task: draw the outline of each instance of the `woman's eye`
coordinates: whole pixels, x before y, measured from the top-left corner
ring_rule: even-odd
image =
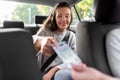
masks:
[[[69,16],[66,16],[67,19]]]
[[[58,16],[60,18],[63,16]]]
[[[66,18],[69,18],[71,16],[67,15]]]

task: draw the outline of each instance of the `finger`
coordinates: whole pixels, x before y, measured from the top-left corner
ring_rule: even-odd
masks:
[[[33,44],[37,47],[40,47],[38,39],[37,39],[35,43]]]
[[[84,70],[84,69],[86,66],[86,64],[82,63],[79,65],[72,64],[72,68],[76,71],[80,71]]]
[[[39,46],[40,44],[41,46],[41,42],[42,40],[38,38],[37,41]]]
[[[44,55],[49,56],[51,56],[54,52],[52,48],[51,49],[47,47],[43,47],[42,51]]]
[[[58,46],[58,42],[57,42],[56,38],[51,37],[50,39],[49,37],[49,39],[52,45],[53,44],[54,46]]]
[[[53,54],[51,53],[53,53],[53,49],[44,49],[45,53]]]
[[[51,50],[43,49],[43,50],[44,55],[46,53],[51,55],[53,52]]]

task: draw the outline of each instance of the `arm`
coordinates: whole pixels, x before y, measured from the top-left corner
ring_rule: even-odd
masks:
[[[120,77],[120,66],[119,68],[120,64],[120,29],[116,29],[114,30],[108,34],[106,41],[107,55],[109,64],[111,69],[114,76],[119,77]]]
[[[93,68],[89,67],[88,68],[85,64],[81,63],[80,65],[72,65],[71,75],[72,75],[73,80],[119,80],[119,79],[111,77],[103,73],[102,73],[99,71]]]
[[[76,53],[76,38],[75,33],[74,33],[70,31],[70,35],[68,40],[68,44],[75,53]]]

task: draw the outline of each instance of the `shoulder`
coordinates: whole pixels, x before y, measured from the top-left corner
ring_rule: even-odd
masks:
[[[113,29],[113,30],[108,33],[110,34],[120,34],[120,28],[116,28],[118,29]]]
[[[116,28],[118,29],[115,29],[109,32],[106,37],[106,44],[107,48],[111,48],[115,47],[118,48],[116,47],[120,46],[120,28]],[[112,50],[113,49],[111,49],[111,50]]]
[[[111,31],[107,34],[107,39],[115,39],[113,38],[118,39],[120,39],[120,28],[116,28],[118,29],[115,29]]]
[[[69,40],[73,42],[77,41],[76,40],[76,36],[74,32],[73,31],[69,31]]]
[[[74,32],[69,30],[70,35],[75,36],[75,33]]]
[[[43,27],[44,28],[41,28],[40,32],[49,32],[51,31],[47,28]]]
[[[37,34],[41,36],[44,36],[51,33],[51,31],[49,29],[45,28],[41,28],[38,32]]]

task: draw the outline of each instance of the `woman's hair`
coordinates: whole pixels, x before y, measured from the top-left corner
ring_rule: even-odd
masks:
[[[70,24],[71,24],[71,23],[73,19],[71,7],[67,2],[60,2],[56,4],[53,9],[51,13],[43,24],[42,28],[43,27],[45,27],[51,30],[52,31],[56,31],[58,29],[58,25],[57,27],[55,16],[56,18],[56,11],[58,8],[65,7],[69,8],[71,12],[71,20]],[[68,28],[69,28],[69,27],[68,26]],[[69,25],[69,26],[70,26],[70,25]]]

